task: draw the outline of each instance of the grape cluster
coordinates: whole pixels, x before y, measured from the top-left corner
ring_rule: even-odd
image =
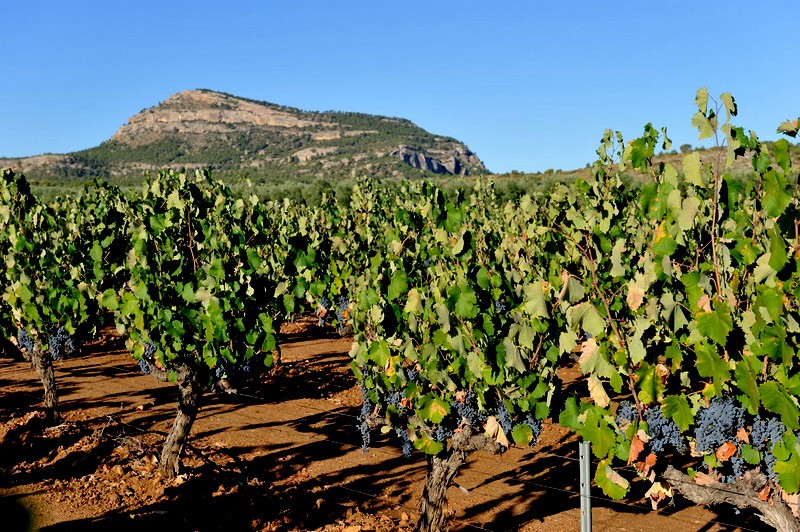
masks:
[[[766,473],[769,478],[773,480],[777,480],[777,475],[774,470],[774,466],[777,460],[772,451],[775,445],[781,441],[786,430],[785,426],[778,418],[764,418],[757,416],[754,421],[752,427],[750,437],[752,445],[763,453],[763,460],[766,466]]]
[[[404,391],[394,390],[386,396],[386,404],[396,407],[398,411],[398,415],[402,416],[406,414],[406,409],[402,402],[405,397]]]
[[[150,364],[154,362],[154,356],[157,350],[156,344],[152,340],[148,340],[144,345],[144,352],[142,358],[138,360],[138,364],[141,370],[144,375],[149,375],[151,372],[150,368]]]
[[[330,313],[329,312],[332,307],[332,301],[326,297],[322,297],[319,302],[319,306],[326,312],[317,312],[319,326],[324,326],[326,322],[330,317]]]
[[[433,432],[433,437],[435,441],[440,442],[444,442],[453,434],[453,430],[444,424],[440,424],[436,426]]]
[[[419,376],[419,372],[414,368],[416,367],[410,367],[405,369],[408,381],[415,382],[416,382]]]
[[[67,334],[63,327],[54,326],[49,327],[48,336],[48,350],[53,361],[62,359],[65,354],[71,354],[75,349],[75,343],[73,338]]]
[[[761,451],[769,451],[777,443],[782,440],[786,427],[778,418],[763,418],[757,415],[753,423],[750,437],[752,445],[757,449]]]
[[[527,414],[527,415],[523,423],[527,425],[532,429],[533,437],[528,446],[533,446],[537,443],[542,431],[542,420],[534,418],[531,414]]]
[[[674,421],[665,417],[664,416],[660,405],[650,408],[645,412],[644,417],[648,427],[648,434],[651,438],[649,442],[650,449],[654,452],[663,452],[666,445],[669,445],[679,452],[684,452],[686,447],[681,437],[679,428]]]
[[[19,347],[24,350],[28,352],[32,352],[34,348],[34,341],[31,335],[27,331],[23,329],[19,329],[17,335],[17,339]]]
[[[400,428],[396,428],[395,431],[396,435],[401,439],[402,447],[402,451],[403,455],[407,458],[411,458],[413,449],[413,445],[409,438],[406,430]]]
[[[488,414],[479,407],[477,396],[474,392],[470,391],[466,395],[463,402],[461,401],[452,401],[451,406],[460,418],[466,419],[468,423],[474,426],[479,426],[488,419]]]
[[[695,438],[696,440],[696,452],[714,452],[724,443],[738,441],[737,435],[738,429],[745,426],[745,409],[741,406],[736,404],[732,398],[726,398],[714,397],[708,407],[699,408],[696,418]]]
[[[638,412],[636,407],[631,401],[621,401],[618,407],[616,417],[616,424],[621,427],[628,423],[632,423],[638,419]]]
[[[502,300],[496,299],[494,302],[494,306],[497,313],[500,314],[505,314],[507,310],[507,305]]]
[[[362,385],[360,386],[362,397],[362,405],[358,417],[358,425],[362,439],[362,453],[366,453],[371,440],[370,433],[370,429],[367,420],[371,414],[374,406],[369,397],[367,389]]]
[[[350,333],[352,329],[347,325],[347,321],[344,314],[349,305],[349,295],[340,295],[337,300],[336,318],[337,322],[337,331],[342,337]]]
[[[497,420],[506,435],[510,435],[513,427],[513,422],[511,418],[510,414],[504,401],[499,399],[497,409]]]
[[[744,473],[744,467],[745,463],[743,459],[739,454],[731,456],[730,463],[730,470],[729,474],[723,474],[721,479],[723,483],[732,483]]]

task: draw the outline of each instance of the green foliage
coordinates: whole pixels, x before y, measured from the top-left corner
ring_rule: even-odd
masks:
[[[254,198],[234,198],[228,189],[202,172],[192,177],[184,173],[168,171],[149,178],[140,195],[130,203],[125,270],[128,278],[124,291],[109,287],[98,297],[104,306],[114,311],[118,326],[129,338],[128,344],[134,356],[168,373],[185,368],[199,375],[200,381],[209,384],[223,375],[270,365],[277,347],[276,336],[280,320],[286,313],[287,299],[280,297],[291,288],[283,277],[287,248],[272,237],[276,228],[272,218]],[[144,355],[149,344],[155,348],[150,360]]]

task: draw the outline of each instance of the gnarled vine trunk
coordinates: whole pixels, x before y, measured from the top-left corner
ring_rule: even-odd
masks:
[[[178,386],[179,394],[177,414],[170,431],[162,448],[159,469],[164,478],[169,479],[175,478],[180,473],[180,460],[193,424],[197,416],[204,388],[198,381],[198,376],[195,371],[187,368],[179,373]]]
[[[25,359],[28,359],[41,381],[44,389],[43,407],[48,420],[55,420],[59,419],[60,415],[58,411],[59,405],[53,365],[49,352],[42,349],[40,344],[36,342],[32,351],[24,352]]]
[[[438,532],[446,530],[447,518],[447,491],[470,453],[476,450],[482,449],[492,452],[498,452],[500,448],[495,441],[488,438],[472,426],[467,426],[460,432],[455,433],[451,439],[450,448],[443,451],[437,455],[428,456],[426,480],[420,505],[420,517],[415,528],[419,532]]]
[[[755,509],[759,514],[760,519],[780,532],[800,532],[800,522],[782,500],[779,494],[775,492],[765,501],[759,499],[758,492],[766,485],[767,479],[763,474],[746,475],[732,484],[715,483],[707,485],[698,485],[687,475],[679,471],[672,466],[668,466],[662,477],[672,484],[673,488],[694,503],[709,506],[722,503],[727,503],[739,508],[749,507]]]

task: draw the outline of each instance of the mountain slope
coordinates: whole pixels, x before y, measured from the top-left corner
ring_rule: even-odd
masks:
[[[135,115],[108,140],[93,148],[63,155],[48,155],[19,159],[0,159],[0,165],[18,168],[32,179],[58,182],[97,176],[113,179],[140,179],[143,172],[166,167],[209,167],[219,176],[247,175],[255,179],[275,177],[323,177],[334,178],[367,175],[382,177],[416,177],[438,174],[468,175],[488,172],[482,162],[463,143],[451,138],[436,136],[403,119],[347,112],[309,112],[202,89],[177,93],[160,103]]]

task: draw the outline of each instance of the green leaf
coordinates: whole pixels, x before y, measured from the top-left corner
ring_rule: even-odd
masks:
[[[106,290],[101,294],[99,303],[102,307],[111,311],[115,311],[118,307],[118,303],[117,294],[115,290],[110,288]]]
[[[664,416],[672,420],[677,424],[681,431],[686,431],[694,422],[692,411],[687,398],[682,392],[680,395],[671,395],[665,396],[662,402],[662,409]]]
[[[772,467],[777,474],[780,485],[788,494],[796,494],[800,488],[800,457],[795,450],[788,461],[779,461]]]
[[[791,195],[786,189],[786,183],[785,178],[773,170],[769,170],[763,177],[763,187],[764,193],[762,202],[765,210],[770,217],[779,217],[786,209],[791,201]]]
[[[788,172],[791,166],[791,162],[790,147],[788,142],[782,138],[775,142],[773,146],[776,163],[783,169],[784,173]]]
[[[757,382],[758,375],[760,370],[761,364],[757,357],[750,355],[745,355],[736,363],[735,372],[735,384],[743,394],[739,396],[740,401],[753,414],[757,413],[761,400],[760,394]]]
[[[568,397],[565,402],[563,410],[559,413],[559,424],[573,430],[577,430],[582,426],[578,420],[580,414],[580,410],[577,401],[574,397]]]
[[[699,187],[705,187],[706,183],[705,183],[702,175],[700,155],[696,152],[692,152],[684,156],[683,161],[683,170],[686,182]]]
[[[454,297],[451,297],[451,304],[453,304],[453,309],[458,316],[469,319],[474,318],[478,315],[479,310],[476,304],[477,302],[477,298],[475,293],[469,286],[464,286],[460,287],[457,287],[454,293]]]
[[[716,128],[714,123],[702,112],[697,111],[691,120],[691,125],[699,131],[698,140],[702,140],[713,136]]]
[[[728,305],[717,300],[714,312],[703,312],[697,315],[696,319],[698,331],[703,335],[711,339],[720,345],[725,346],[728,334],[733,330],[733,326],[732,319]]]
[[[750,444],[744,444],[741,448],[741,455],[745,462],[751,465],[758,465],[761,461],[761,455],[759,451]]]
[[[405,272],[401,270],[396,270],[392,276],[387,292],[387,298],[390,302],[395,300],[406,294],[408,290],[408,280]]]
[[[614,428],[610,427],[606,421],[599,412],[606,412],[603,410],[597,411],[595,406],[586,411],[586,418],[582,427],[579,431],[580,435],[586,440],[591,442],[594,455],[600,459],[605,458],[613,447],[616,440],[616,433]]]
[[[738,109],[735,100],[731,94],[726,92],[720,95],[720,98],[725,108],[726,112],[726,121],[730,121],[731,117],[737,115]]]
[[[587,301],[574,306],[569,311],[568,320],[571,316],[571,322],[573,326],[578,326],[593,336],[598,337],[604,333],[606,323],[594,305]]]
[[[602,490],[605,494],[613,499],[618,500],[623,499],[630,489],[630,483],[610,467],[610,459],[605,459],[600,461],[597,467],[595,478],[595,482]]]
[[[518,424],[513,427],[512,433],[512,437],[515,444],[520,445],[528,445],[532,442],[534,437],[532,428],[526,424]]]
[[[715,392],[718,396],[721,394],[724,383],[730,379],[730,371],[727,363],[718,355],[716,347],[712,345],[698,344],[695,348],[697,356],[697,369],[698,373],[701,377],[712,378],[713,380]]]
[[[791,430],[795,430],[800,429],[800,410],[793,399],[782,385],[774,381],[769,381],[759,385],[759,391],[764,405],[768,410],[781,416],[782,422]]]
[[[643,363],[641,367],[634,372],[638,378],[636,385],[638,392],[637,396],[642,403],[646,404],[658,401],[664,390],[664,386],[661,380],[660,375],[656,366],[651,364]]]
[[[503,342],[505,353],[505,366],[516,369],[519,373],[524,373],[527,369],[519,349],[514,343],[512,337],[506,337]]]
[[[697,106],[699,111],[704,115],[706,114],[708,105],[708,91],[706,87],[698,89],[694,102]]]
[[[369,349],[369,359],[374,361],[379,368],[385,368],[390,358],[390,352],[388,344],[385,340],[373,341]]]
[[[415,448],[429,455],[435,455],[441,452],[444,448],[444,443],[435,441],[426,434],[422,434],[415,439],[413,443]]]
[[[435,424],[440,424],[445,417],[450,413],[450,403],[443,400],[437,397],[432,397],[428,400],[424,401],[424,406],[419,412],[420,417],[425,421],[429,421]]]
[[[789,259],[786,250],[786,244],[781,235],[777,231],[774,226],[769,232],[770,238],[770,246],[769,250],[770,254],[769,264],[776,272],[780,272],[785,265],[789,262]]]

